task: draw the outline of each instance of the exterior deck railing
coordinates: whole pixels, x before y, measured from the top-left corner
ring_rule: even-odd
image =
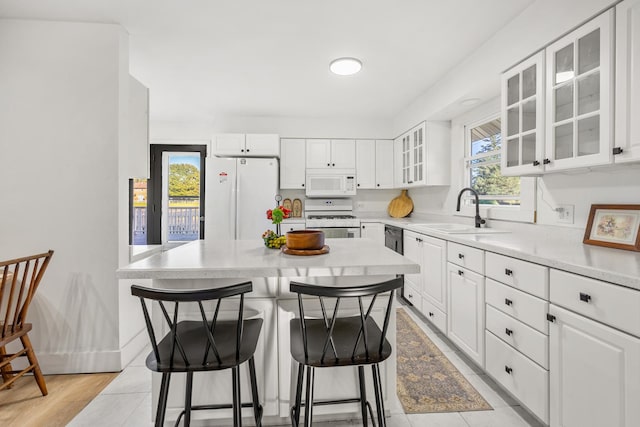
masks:
[[[168,241],[187,241],[199,239],[200,229],[200,207],[170,207],[168,213]],[[133,245],[145,245],[147,242],[147,211],[146,207],[134,207],[133,220]]]

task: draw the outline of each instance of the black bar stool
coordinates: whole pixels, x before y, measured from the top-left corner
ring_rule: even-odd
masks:
[[[368,426],[367,414],[375,426],[372,408],[366,397],[364,366],[371,365],[375,395],[378,425],[382,427],[386,425],[379,364],[391,356],[392,348],[386,337],[395,291],[403,285],[402,278],[351,277],[345,276],[333,278],[317,278],[304,283],[294,281],[290,282],[290,290],[298,294],[299,318],[290,320],[291,354],[298,364],[295,402],[291,409],[291,420],[294,427],[299,425],[302,406],[305,406],[304,426],[312,426],[312,409],[314,405],[324,405],[360,402],[363,425]],[[360,396],[358,398],[326,401],[314,401],[313,395],[315,368],[339,367],[337,366],[358,366]],[[386,304],[383,324],[381,329],[371,315],[375,303],[379,294],[388,293],[384,300]],[[304,306],[315,299],[302,298],[304,295],[318,297],[323,318],[312,318],[305,315]],[[339,315],[342,299],[357,300],[357,314]],[[302,391],[306,369],[306,401],[302,404]],[[371,298],[367,308],[363,300],[366,296]]]
[[[252,291],[252,282],[245,282],[237,284],[210,289],[186,290],[172,290],[152,289],[135,285],[131,286],[132,295],[139,297],[152,346],[152,351],[147,358],[146,365],[150,370],[162,373],[162,379],[155,424],[163,427],[171,374],[177,372],[186,373],[185,407],[176,422],[176,427],[184,414],[184,426],[190,426],[191,410],[233,408],[234,426],[241,426],[241,407],[253,407],[255,422],[260,427],[263,409],[259,402],[255,369],[254,355],[262,325],[262,319],[243,319],[244,294]],[[232,368],[232,381],[233,403],[216,405],[191,405],[193,372],[222,370]],[[156,341],[156,336],[145,300],[156,302],[170,331],[160,341]],[[252,397],[252,403],[241,403],[239,365],[248,360]],[[218,320],[222,299],[240,295],[237,320]],[[180,303],[197,303],[202,320],[178,321]],[[214,312],[209,320],[206,316],[203,301],[217,300]]]

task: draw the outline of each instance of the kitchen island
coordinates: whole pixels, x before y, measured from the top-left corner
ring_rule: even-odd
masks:
[[[297,301],[288,289],[289,280],[296,278],[324,277],[328,280],[349,280],[357,276],[381,276],[419,272],[419,265],[385,247],[380,247],[365,239],[326,239],[331,251],[327,255],[299,256],[287,255],[278,250],[265,248],[261,240],[202,240],[193,242],[130,264],[118,270],[118,277],[122,279],[151,279],[154,287],[176,289],[202,288],[246,278],[253,281],[253,291],[245,301],[245,317],[262,317],[264,324],[255,357],[260,398],[264,407],[264,425],[287,424],[294,384],[292,376],[294,364],[289,353],[289,321],[297,314]],[[316,399],[338,399],[358,396],[356,368],[342,367],[323,371],[316,381]],[[194,405],[231,402],[231,373],[223,372],[196,374],[193,385]],[[397,406],[395,358],[391,357],[381,367],[386,408],[392,410]],[[167,420],[175,419],[183,407],[184,379],[179,374],[172,378],[167,414]],[[359,408],[356,404],[318,407],[313,419],[347,419],[357,415]],[[230,410],[194,412],[193,419],[215,419],[223,423],[233,417]],[[154,373],[153,382],[153,413],[156,407],[160,378]],[[393,310],[388,339],[395,347],[395,310]],[[247,375],[243,370],[243,401],[249,400]],[[372,313],[381,322],[382,305]],[[244,409],[243,416],[251,417],[250,409]],[[372,388],[367,396],[374,396]]]

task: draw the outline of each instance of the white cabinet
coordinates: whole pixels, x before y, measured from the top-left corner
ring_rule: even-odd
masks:
[[[376,180],[376,140],[356,140],[356,177],[357,183],[356,185],[358,189],[371,189],[375,188]]]
[[[485,278],[480,274],[449,262],[447,268],[447,291],[448,305],[447,320],[448,338],[453,342],[473,360],[480,366],[484,368],[484,331],[485,327],[484,306],[484,298]]]
[[[501,174],[507,176],[533,175],[542,173],[544,169],[543,161],[544,155],[544,51],[541,51],[504,73],[501,79],[501,91],[502,95],[501,104],[501,131],[503,143],[501,161]]]
[[[144,178],[149,177],[149,169],[150,165],[149,160],[149,92],[147,88],[134,78],[130,76],[129,83],[128,123],[129,123],[127,143],[125,148],[127,151],[127,155],[122,157],[128,162],[126,174],[127,177]]]
[[[289,231],[302,230],[306,228],[304,219],[288,219],[290,220],[286,220],[281,223],[281,231],[283,234]]]
[[[280,142],[280,150],[281,154],[280,165],[280,189],[304,189],[306,176],[305,175],[306,143],[305,139],[287,139],[283,138]]]
[[[219,134],[214,137],[213,155],[222,157],[227,156],[264,157],[280,157],[280,142],[278,134]]]
[[[446,334],[447,302],[446,265],[446,241],[410,231],[405,230],[403,237],[403,249],[404,255],[416,263],[420,264],[421,272],[417,274],[405,275],[405,283],[420,295],[422,302],[413,305],[442,332]]]
[[[356,169],[356,147],[355,140],[347,139],[337,139],[333,140],[325,139],[306,139],[306,168],[320,169],[329,168]]]
[[[375,222],[361,222],[361,229],[360,238],[368,238],[374,240],[378,246],[385,246],[385,227],[383,223]]]
[[[640,114],[640,0],[625,0],[616,6],[616,68],[615,83],[615,136],[614,161],[620,163],[635,161],[640,161]]]
[[[614,13],[613,9],[600,15],[552,44],[546,48],[546,111],[545,166],[546,172],[607,164],[612,162],[613,116],[613,26]]]
[[[590,427],[608,426],[613,427],[634,427],[640,424],[640,339],[551,304],[550,309],[550,344],[550,426],[555,427],[569,427],[573,426]]]
[[[450,180],[450,122],[423,122],[396,139],[394,143],[395,173],[395,187],[407,187],[437,185],[448,185]]]
[[[393,140],[356,140],[356,165],[357,189],[377,189],[393,188],[394,184],[393,147]]]

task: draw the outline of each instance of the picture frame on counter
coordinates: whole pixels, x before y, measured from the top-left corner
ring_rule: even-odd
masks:
[[[591,207],[583,241],[584,244],[603,246],[612,248],[636,251],[640,251],[640,205],[636,204],[632,205],[616,205],[594,204]]]

